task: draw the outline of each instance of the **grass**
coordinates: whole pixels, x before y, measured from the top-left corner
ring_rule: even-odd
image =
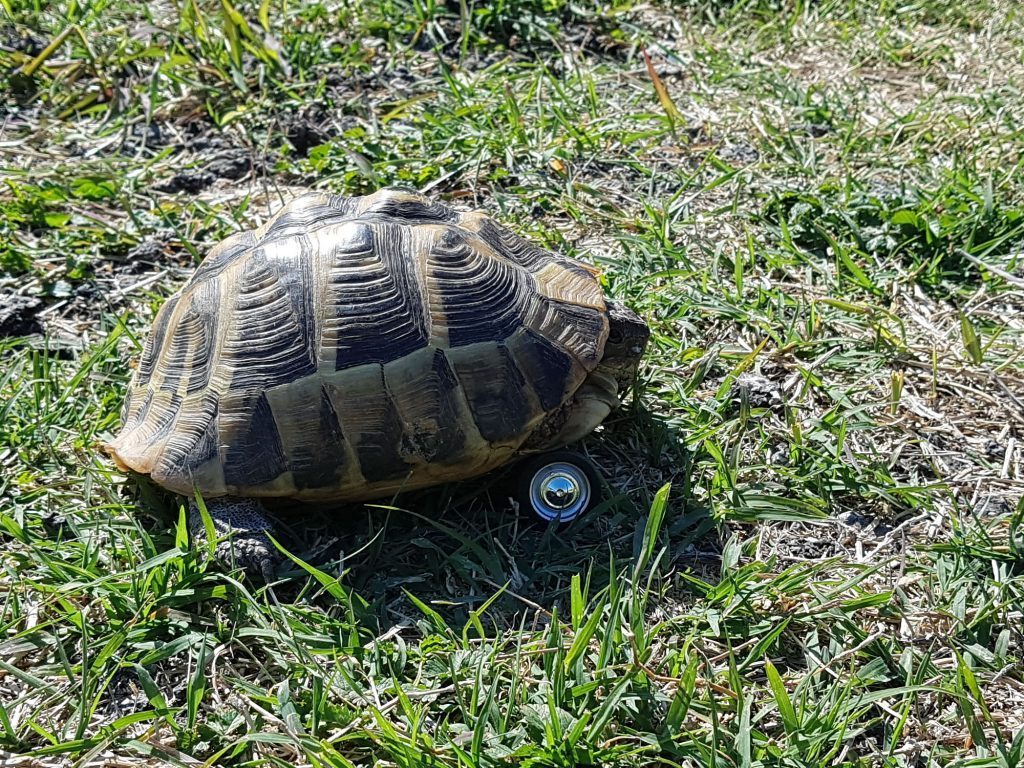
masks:
[[[1021,164],[1024,19],[1015,2],[691,1],[667,5],[520,0],[498,2],[272,3],[0,0],[0,289],[5,307],[38,300],[0,339],[0,751],[42,765],[579,766],[1019,766],[1024,752],[1022,655],[1024,350],[1024,189]],[[123,390],[153,314],[220,237],[258,223],[302,187],[356,195],[391,183],[412,186],[466,207],[480,206],[542,244],[601,266],[608,289],[650,319],[654,334],[633,402],[582,445],[609,478],[610,500],[562,532],[528,523],[489,481],[400,497],[395,506],[369,505],[285,516],[281,542],[294,557],[272,590],[216,566],[189,549],[179,499],[121,476],[96,446],[116,429]]]

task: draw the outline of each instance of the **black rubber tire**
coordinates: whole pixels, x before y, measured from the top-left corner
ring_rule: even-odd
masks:
[[[586,513],[604,499],[604,487],[602,475],[594,463],[586,456],[577,452],[565,450],[557,450],[529,457],[518,464],[515,470],[516,480],[516,489],[515,496],[522,512],[546,523],[566,524]],[[576,478],[585,478],[587,482],[587,497],[578,510],[574,510],[570,516],[562,518],[555,510],[549,510],[546,515],[534,506],[533,488],[535,479],[541,471],[553,464],[561,464],[575,469]]]

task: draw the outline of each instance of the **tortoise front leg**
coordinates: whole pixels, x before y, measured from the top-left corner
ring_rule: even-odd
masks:
[[[267,533],[273,531],[273,526],[261,504],[255,499],[227,498],[212,498],[205,502],[219,540],[215,549],[215,557],[223,563],[239,565],[249,576],[262,575],[265,581],[269,582],[273,579],[274,569],[280,558]],[[206,530],[196,500],[190,500],[188,520],[189,532],[194,545],[205,540]]]

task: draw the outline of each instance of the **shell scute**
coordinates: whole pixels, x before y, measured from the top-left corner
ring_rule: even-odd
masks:
[[[483,343],[475,347],[457,347],[449,352],[475,423],[481,436],[491,444],[513,443],[528,431],[528,427],[542,414],[531,401],[525,379],[506,345],[502,343]]]
[[[418,281],[407,228],[387,223],[372,225],[345,226],[344,230],[357,230],[344,244],[330,265],[324,311],[324,336],[319,347],[328,358],[333,350],[335,371],[372,363],[384,363],[404,356],[427,345],[429,337],[429,323]]]
[[[512,264],[496,258],[486,243],[449,228],[441,242],[430,251],[428,273],[432,291],[439,297],[448,332],[449,346],[456,347],[487,341],[497,342],[509,338],[522,323],[522,317],[535,290],[532,278],[528,273]]]
[[[401,416],[386,383],[383,364],[369,364],[343,371],[328,387],[334,409],[339,415],[343,432],[352,445],[361,475],[368,482],[400,480],[408,476],[412,468],[400,451]]]
[[[433,347],[414,353],[407,359],[394,362],[385,367],[385,384],[396,407],[403,425],[400,449],[404,459],[411,464],[458,462],[467,443],[467,428],[464,424],[466,407],[459,380],[444,351]]]

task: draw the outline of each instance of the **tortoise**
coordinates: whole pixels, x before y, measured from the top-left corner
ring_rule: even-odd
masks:
[[[319,502],[357,502],[478,476],[524,456],[540,456],[526,485],[533,510],[548,520],[566,520],[582,512],[594,483],[594,469],[570,454],[550,453],[590,433],[619,403],[619,393],[632,383],[650,333],[643,319],[623,305],[605,299],[596,269],[539,248],[479,212],[464,213],[413,192],[385,189],[360,198],[311,193],[295,198],[257,229],[234,234],[214,247],[182,289],[160,308],[128,388],[119,433],[104,446],[120,470],[135,472],[189,498],[189,530],[197,537],[205,531],[197,491],[221,540],[215,555],[267,573],[277,556],[266,534],[271,528],[260,499],[280,497]]]

